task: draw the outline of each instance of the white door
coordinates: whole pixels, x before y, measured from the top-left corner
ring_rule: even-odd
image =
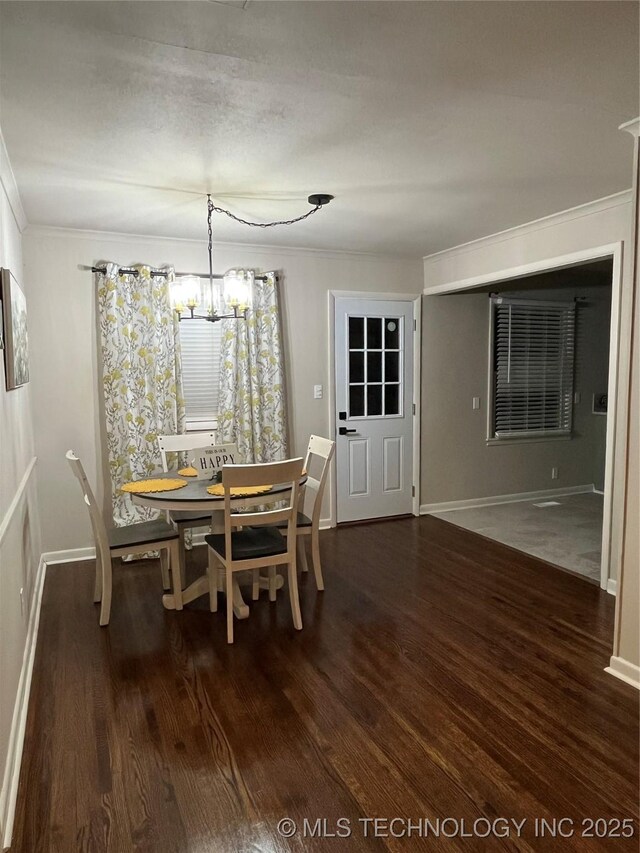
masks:
[[[393,301],[339,297],[335,303],[335,321],[337,521],[342,522],[412,513],[413,505],[413,401],[414,303],[410,301]]]

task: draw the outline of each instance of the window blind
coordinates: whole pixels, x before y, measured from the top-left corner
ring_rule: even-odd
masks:
[[[570,435],[572,426],[575,333],[575,303],[559,303],[494,297],[492,301],[493,319],[493,349],[494,365],[493,426],[495,438],[532,437],[548,435]]]
[[[180,324],[180,336],[182,356],[182,373],[187,425],[216,420],[218,413],[218,399],[220,366],[221,324],[209,322],[205,320],[182,320]]]

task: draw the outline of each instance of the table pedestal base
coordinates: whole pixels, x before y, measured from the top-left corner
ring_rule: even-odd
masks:
[[[199,577],[182,591],[183,606],[204,595],[209,595],[209,587],[208,578],[206,574]],[[233,606],[235,618],[246,619],[249,614],[249,607],[244,601],[237,581],[234,577],[232,584]],[[175,610],[175,604],[173,594],[164,594],[162,600],[164,608],[168,610]],[[218,578],[218,590],[226,593],[225,571],[219,571]],[[265,577],[260,577],[260,589],[269,589],[269,580]],[[276,589],[282,588],[284,584],[284,579],[282,575],[276,575]]]

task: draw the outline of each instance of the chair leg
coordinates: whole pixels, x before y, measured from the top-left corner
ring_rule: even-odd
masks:
[[[277,597],[276,579],[277,571],[276,572],[277,567],[274,565],[268,567],[269,591],[269,599],[271,602],[275,602]]]
[[[259,599],[260,587],[260,569],[254,569],[252,575],[253,578],[252,583],[252,600],[256,601]]]
[[[298,630],[302,630],[302,623],[299,600],[297,578],[297,573],[295,555],[288,564],[288,582],[291,608],[294,627]]]
[[[185,528],[181,526],[178,527],[179,541],[179,561],[180,581],[182,589],[186,588],[186,559],[185,536]]]
[[[312,545],[312,557],[314,572],[317,588],[320,592],[324,590],[324,585],[321,564],[319,544],[319,530],[313,530],[311,535]]]
[[[305,544],[305,535],[297,535],[297,545],[298,559],[302,572],[308,572],[308,566],[306,549]]]
[[[170,565],[170,555],[167,549],[162,548],[160,551],[160,563],[162,579],[162,585],[165,592],[169,591],[171,588]]]
[[[210,612],[217,612],[218,608],[218,577],[219,571],[218,562],[212,549],[207,546],[208,554],[208,570],[207,570],[209,586],[210,608]]]
[[[100,614],[100,618],[99,622],[100,626],[105,626],[109,624],[112,592],[112,559],[110,554],[107,559],[101,560],[102,566],[102,593]]]
[[[233,620],[234,616],[233,611],[233,586],[232,573],[227,567],[226,572],[226,605],[227,627],[227,643],[232,644],[234,640],[234,631]]]
[[[174,606],[175,610],[183,610],[181,573],[180,572],[180,559],[179,544],[176,539],[170,543],[168,551],[169,560],[173,585],[173,590]]]
[[[96,550],[96,564],[94,588],[93,601],[95,603],[100,603],[102,596],[102,579],[103,573],[101,553],[99,547]]]

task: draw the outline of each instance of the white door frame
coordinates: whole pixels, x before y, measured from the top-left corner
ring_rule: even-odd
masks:
[[[413,360],[413,404],[415,408],[413,419],[413,478],[414,492],[412,500],[412,511],[414,516],[419,516],[420,500],[420,431],[421,409],[420,404],[421,392],[421,316],[422,294],[410,294],[402,293],[330,290],[328,294],[329,304],[329,392],[328,397],[331,438],[336,441],[335,382],[335,317],[336,299],[341,298],[359,299],[363,300],[409,302],[413,303],[414,335]],[[330,527],[336,527],[337,486],[336,469],[336,454],[334,454],[330,475]]]
[[[615,471],[616,432],[618,427],[618,407],[621,391],[619,376],[627,376],[630,364],[630,351],[620,352],[623,322],[630,341],[631,317],[622,318],[620,310],[623,286],[622,265],[623,241],[601,246],[452,282],[424,289],[424,296],[439,295],[474,289],[494,283],[521,278],[532,274],[550,271],[594,260],[609,258],[613,259],[608,384],[609,405],[607,416],[601,570],[600,587],[612,593],[615,589],[615,584],[610,584],[611,543],[614,537],[618,540],[622,553],[622,529],[619,523],[614,531],[612,523],[614,475],[624,481],[626,477],[626,470]],[[622,442],[626,445],[626,435],[621,435]]]

